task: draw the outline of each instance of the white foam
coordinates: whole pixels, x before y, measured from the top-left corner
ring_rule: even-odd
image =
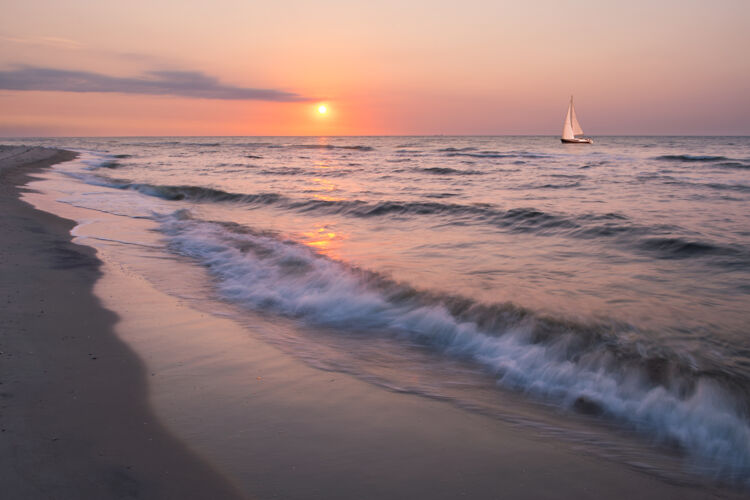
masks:
[[[582,398],[600,408],[604,415],[618,420],[663,442],[680,445],[699,466],[717,474],[746,479],[750,466],[750,428],[728,392],[713,380],[703,377],[695,381],[694,389],[683,395],[678,388],[668,388],[648,382],[642,373],[623,365],[603,347],[581,351],[577,357],[568,355],[576,341],[575,332],[561,332],[550,341],[536,344],[530,340],[535,318],[520,320],[503,331],[483,331],[476,322],[458,319],[441,303],[410,299],[395,300],[371,275],[317,254],[307,247],[271,236],[232,231],[220,224],[193,220],[182,211],[162,219],[162,229],[168,236],[171,248],[206,265],[218,279],[220,293],[228,299],[255,310],[270,310],[282,315],[300,318],[311,323],[349,329],[383,331],[426,343],[447,354],[470,358],[495,374],[500,384],[570,407]]]

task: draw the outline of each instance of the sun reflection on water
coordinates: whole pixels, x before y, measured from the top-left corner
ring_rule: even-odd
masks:
[[[346,239],[346,236],[331,229],[330,225],[325,223],[315,224],[315,229],[302,233],[302,242],[306,245],[314,249],[318,252],[332,258],[338,258],[338,251],[341,246],[341,242]]]

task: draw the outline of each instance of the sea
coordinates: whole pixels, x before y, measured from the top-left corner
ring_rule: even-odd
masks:
[[[252,325],[257,318],[294,327],[262,332],[264,340],[319,368],[347,373],[390,390],[432,398],[508,422],[544,439],[558,439],[589,453],[679,481],[711,479],[750,487],[750,137],[598,137],[593,145],[565,145],[552,136],[430,137],[161,137],[16,139],[4,142],[60,147],[81,153],[77,160],[57,165],[35,188],[51,194],[59,202],[86,210],[76,233],[106,245],[146,280],[202,310]],[[99,213],[117,222],[95,225]]]

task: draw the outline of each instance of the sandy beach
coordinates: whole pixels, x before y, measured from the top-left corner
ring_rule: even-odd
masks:
[[[0,298],[3,304],[0,320],[0,457],[5,465],[0,471],[0,489],[10,498],[193,498],[447,499],[638,498],[671,499],[742,498],[741,494],[716,487],[670,483],[635,468],[583,454],[567,444],[536,435],[505,422],[467,411],[443,401],[383,389],[348,374],[317,369],[263,341],[256,330],[293,327],[259,315],[255,324],[241,324],[192,307],[190,302],[168,295],[134,273],[103,246],[87,246],[85,228],[77,232],[78,244],[71,241],[78,209],[27,193],[27,199],[66,218],[36,209],[19,198],[30,175],[55,163],[73,159],[75,154],[54,149],[0,148],[0,202],[4,242],[0,249]]]
[[[0,450],[3,466],[0,470],[0,489],[5,499],[80,498],[234,498],[240,495],[216,472],[193,455],[160,424],[148,404],[144,365],[113,331],[118,316],[102,307],[92,288],[101,275],[93,249],[71,243],[72,222],[34,209],[18,199],[20,186],[29,180],[28,175],[53,163],[73,159],[74,153],[40,148],[4,148],[0,150],[0,200],[3,243],[1,248],[0,269],[3,308],[0,317]]]

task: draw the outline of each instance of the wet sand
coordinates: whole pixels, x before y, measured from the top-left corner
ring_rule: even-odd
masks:
[[[269,317],[258,317],[256,323],[242,325],[195,308],[191,303],[162,292],[109,251],[106,244],[87,241],[85,227],[78,228],[79,240],[97,248],[69,243],[70,221],[36,210],[16,199],[19,190],[11,186],[26,180],[22,171],[9,170],[2,174],[0,205],[7,214],[2,223],[7,243],[2,246],[2,299],[10,301],[2,319],[0,379],[3,395],[0,422],[3,428],[3,463],[14,464],[0,471],[0,488],[8,484],[16,498],[231,498],[234,493],[210,463],[247,497],[296,499],[403,498],[454,499],[630,498],[657,499],[742,498],[739,494],[716,488],[672,484],[626,466],[581,454],[564,443],[545,439],[498,420],[459,409],[445,402],[389,391],[345,374],[316,369],[262,341],[257,330],[294,327]],[[35,205],[74,219],[80,210],[30,195]]]
[[[103,307],[93,292],[94,283],[101,277],[100,264],[92,248],[71,243],[72,222],[38,210],[19,200],[20,185],[28,181],[30,174],[54,163],[74,158],[74,153],[37,148],[1,148],[0,153],[0,233],[3,239],[0,248],[0,459],[0,496],[7,499],[204,498],[229,498],[240,497],[226,480],[195,456],[160,424],[149,405],[144,367],[133,351],[115,336],[113,328],[119,317]]]

